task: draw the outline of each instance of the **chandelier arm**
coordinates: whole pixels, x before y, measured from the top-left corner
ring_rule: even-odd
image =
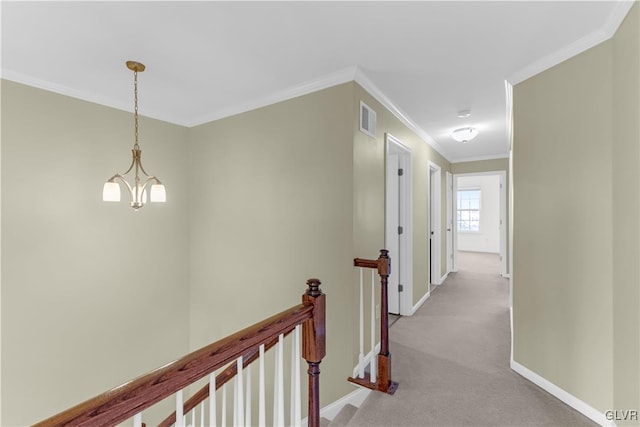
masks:
[[[139,168],[145,176],[150,177],[150,176],[145,170],[142,164],[141,155],[141,150],[139,150],[138,157],[138,164]]]
[[[132,199],[133,199],[133,189],[131,186],[122,175],[118,174],[117,174],[110,178],[109,182],[117,179],[117,180],[122,183],[126,186],[129,192]]]
[[[135,150],[132,149],[132,160],[131,164],[127,170],[124,173],[120,174],[122,176],[128,174],[133,168],[135,166],[136,160]]]

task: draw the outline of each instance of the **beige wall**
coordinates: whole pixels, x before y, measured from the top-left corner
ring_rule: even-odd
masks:
[[[32,423],[219,338],[299,302],[307,277],[320,277],[328,300],[327,355],[322,365],[321,405],[326,405],[354,390],[345,380],[357,360],[356,312],[357,298],[352,261],[356,256],[376,258],[384,243],[384,133],[390,132],[412,150],[413,182],[414,305],[428,292],[428,207],[427,186],[428,160],[442,167],[443,229],[445,172],[452,166],[355,83],[348,83],[190,129],[141,117],[141,140],[146,167],[165,181],[169,199],[167,205],[151,205],[135,213],[123,203],[107,205],[100,200],[101,185],[108,176],[128,166],[131,141],[131,114],[16,84],[2,81],[2,132],[2,387],[13,392],[2,397],[3,425]],[[378,137],[373,142],[357,130],[360,98],[378,111]],[[445,269],[445,238],[442,239],[442,273]],[[70,382],[71,369],[77,370]]]
[[[188,129],[149,119],[141,118],[140,135],[146,168],[166,181],[168,196],[166,205],[145,207],[136,213],[124,203],[106,205],[101,199],[102,184],[110,175],[129,166],[133,133],[131,114],[2,80],[2,357],[2,425],[22,425],[31,424],[184,354],[188,347],[188,324],[189,292],[187,279],[187,156],[185,150]]]
[[[506,171],[508,174],[509,168],[509,158],[500,158],[498,159],[494,159],[474,161],[453,163],[451,165],[451,172],[455,174],[472,173],[479,173],[493,171]]]
[[[201,346],[300,302],[307,278],[318,277],[327,296],[327,355],[321,366],[321,405],[326,405],[353,390],[346,379],[354,365],[353,353],[357,340],[351,315],[358,307],[352,285],[353,261],[353,190],[352,186],[353,148],[353,84],[345,84],[194,128],[190,132],[189,156],[191,201],[190,205],[191,303],[191,348]]]
[[[635,3],[613,40],[613,220],[613,291],[614,331],[613,340],[614,362],[614,409],[640,409],[640,230],[640,137],[640,7]],[[637,425],[637,421],[626,424]]]
[[[622,43],[616,37],[514,87],[515,140],[514,145],[514,359],[525,366],[598,410],[634,409],[638,406],[617,407],[618,402],[637,406],[638,362],[637,270],[638,250],[638,134],[637,127],[638,109],[637,36],[633,42],[627,35],[637,33],[637,4]],[[628,261],[617,259],[631,255]],[[622,301],[631,296],[634,302]]]
[[[391,134],[411,150],[412,161],[413,243],[413,304],[417,303],[429,290],[428,276],[429,272],[428,233],[429,218],[427,184],[428,176],[428,162],[432,161],[441,167],[441,193],[442,201],[441,228],[446,230],[445,215],[445,172],[451,169],[450,163],[404,124],[359,85],[355,83],[354,114],[359,117],[359,101],[363,101],[377,112],[377,136],[375,140],[359,131],[358,120],[354,124],[354,193],[356,202],[354,206],[354,244],[357,256],[368,258],[375,258],[385,239],[384,205],[385,193],[385,166],[384,149],[385,133]],[[443,230],[441,244],[441,274],[446,273],[446,238]]]

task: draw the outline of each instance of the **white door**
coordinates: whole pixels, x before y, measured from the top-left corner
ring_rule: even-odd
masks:
[[[399,215],[400,211],[399,170],[399,156],[396,154],[389,154],[387,158],[386,203],[387,238],[386,250],[389,250],[389,255],[392,263],[391,272],[388,279],[388,312],[395,314],[400,314],[400,293],[399,289],[400,281],[400,271],[399,264],[402,257],[400,246],[400,240],[401,234],[397,233],[400,226],[400,219]]]
[[[391,258],[391,272],[388,283],[388,311],[395,314],[408,315],[412,314],[413,302],[412,263],[413,259],[412,250],[412,215],[411,170],[411,154],[410,150],[390,134],[386,134],[386,177],[385,181],[386,191],[385,216],[385,246]]]
[[[441,168],[433,162],[429,161],[428,187],[429,213],[429,284],[439,285],[441,283],[440,270],[440,259],[441,254],[440,239],[441,232],[440,227],[441,194],[440,190],[441,180],[440,181]]]
[[[446,264],[447,274],[453,270],[453,177],[451,173],[447,171],[445,176],[446,178]]]

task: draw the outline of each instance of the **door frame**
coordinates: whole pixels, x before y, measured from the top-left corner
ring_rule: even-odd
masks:
[[[471,176],[499,176],[500,187],[499,191],[500,197],[499,196],[500,228],[500,255],[501,259],[500,266],[500,275],[504,277],[508,277],[507,268],[507,241],[506,237],[507,215],[507,196],[506,198],[507,191],[506,170],[493,171],[453,174],[453,193],[456,195],[455,200],[457,200],[458,177]],[[458,271],[457,253],[457,223],[455,219],[457,209],[452,209],[452,221],[456,226],[453,227],[453,246],[454,250],[453,255],[453,271]]]
[[[412,217],[412,163],[411,150],[398,139],[389,133],[385,133],[385,247],[390,240],[398,235],[397,224],[390,224],[387,220],[387,204],[389,188],[387,176],[388,172],[387,167],[389,155],[398,155],[399,167],[403,169],[403,175],[406,179],[400,180],[399,191],[400,200],[399,207],[399,221],[403,228],[403,232],[400,237],[400,258],[395,264],[392,256],[392,269],[397,268],[403,285],[403,293],[389,288],[389,298],[394,292],[399,294],[400,305],[399,309],[400,315],[411,315],[413,306],[413,253],[412,232],[413,228]]]
[[[428,223],[429,233],[434,233],[427,236],[431,241],[429,256],[429,264],[431,278],[429,286],[431,292],[431,285],[438,285],[442,283],[441,270],[441,171],[441,167],[432,161],[428,162],[427,186],[429,206],[428,208],[429,214],[429,219]]]
[[[453,259],[454,255],[453,236],[454,231],[453,201],[453,174],[447,170],[445,173],[446,198],[445,196],[446,204],[446,268],[445,277],[448,273],[453,271]]]

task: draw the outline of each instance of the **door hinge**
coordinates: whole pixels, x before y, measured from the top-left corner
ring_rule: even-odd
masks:
[[[402,170],[404,169],[400,168],[398,170],[398,176],[403,176],[404,171]]]
[[[402,226],[398,226],[398,233],[399,235],[403,234],[403,230],[404,231]]]
[[[398,290],[399,292],[403,292],[403,285],[401,284],[398,285]]]

